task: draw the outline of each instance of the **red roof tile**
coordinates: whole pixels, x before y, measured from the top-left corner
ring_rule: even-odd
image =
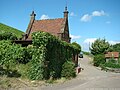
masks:
[[[119,56],[119,52],[107,52],[109,53],[105,54],[105,57],[108,58],[113,58],[111,57],[118,58]]]
[[[28,37],[28,39],[31,39],[31,35],[33,32],[42,31],[47,32],[53,35],[58,36],[58,33],[61,33],[61,30],[64,26],[65,19],[63,18],[59,18],[57,19],[53,19],[39,20],[35,20],[32,26],[30,34]]]

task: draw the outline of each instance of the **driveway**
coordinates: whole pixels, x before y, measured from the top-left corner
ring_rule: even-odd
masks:
[[[110,72],[101,71],[100,69],[95,67],[90,64],[91,60],[91,59],[85,56],[84,57],[83,59],[79,59],[80,66],[85,70],[82,70],[75,79],[73,79],[61,84],[53,84],[45,86],[32,87],[28,88],[28,86],[26,89],[24,88],[25,90],[116,90],[120,90],[120,73],[116,73]],[[23,90],[23,87],[22,89],[20,90]]]

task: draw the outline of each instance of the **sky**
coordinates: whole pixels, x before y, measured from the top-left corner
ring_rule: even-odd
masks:
[[[34,10],[37,16],[36,15],[36,20],[44,19],[63,18],[63,12],[66,5],[67,5],[69,13],[69,27],[70,35],[72,39],[71,42],[75,42],[79,43],[82,47],[82,50],[87,51],[89,51],[89,47],[97,38],[105,39],[111,44],[113,44],[120,43],[120,0],[0,0],[0,22],[18,29],[24,32],[26,31],[28,24],[30,20],[30,15],[33,10]]]

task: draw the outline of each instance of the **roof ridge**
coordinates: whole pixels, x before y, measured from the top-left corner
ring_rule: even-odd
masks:
[[[46,19],[36,20],[34,21],[38,21],[49,20],[54,20],[63,19],[65,18],[55,18],[53,19]]]

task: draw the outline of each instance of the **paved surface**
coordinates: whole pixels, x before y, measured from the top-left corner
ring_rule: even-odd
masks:
[[[58,85],[54,85],[43,87],[42,86],[41,90],[120,90],[120,75],[119,73],[115,73],[102,71],[98,68],[95,67],[90,64],[91,60],[87,57],[82,58],[84,59],[79,59],[80,65],[83,68],[85,69],[83,70],[82,71],[77,77],[77,78],[74,79],[67,82],[63,84]]]
[[[85,69],[81,71],[82,72],[78,74],[77,78],[71,80],[61,84],[57,84],[45,86],[36,87],[24,88],[24,89],[25,90],[120,90],[120,73],[115,73],[102,71],[98,68],[95,67],[90,64],[90,60],[91,61],[88,57],[84,57],[83,59],[79,59],[80,65],[80,66]],[[23,87],[22,89],[20,90],[23,90]]]

